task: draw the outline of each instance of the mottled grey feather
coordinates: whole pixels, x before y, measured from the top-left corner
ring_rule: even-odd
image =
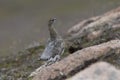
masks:
[[[57,55],[61,55],[64,51],[64,45],[65,47],[64,42],[64,41],[57,33],[53,26],[54,20],[56,20],[56,18],[52,18],[54,19],[50,19],[48,24],[50,35],[50,39],[48,41],[44,51],[43,52],[40,58],[44,60],[49,60],[47,59],[53,58]]]

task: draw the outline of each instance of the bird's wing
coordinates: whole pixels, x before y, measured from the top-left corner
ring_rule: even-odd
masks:
[[[54,54],[52,53],[54,46],[54,42],[53,41],[48,43],[47,44],[41,56],[42,59],[48,59]]]
[[[61,55],[64,51],[64,43],[62,39],[55,41],[54,45],[55,45],[53,48],[53,52],[52,50],[53,56],[51,57],[54,57],[56,55]]]

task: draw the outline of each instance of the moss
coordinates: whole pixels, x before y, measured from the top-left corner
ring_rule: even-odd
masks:
[[[120,30],[119,29],[115,30],[110,28],[112,27],[108,27],[107,26],[108,25],[104,25],[106,26],[105,28],[106,28],[108,29],[104,29],[104,28],[103,26],[103,29],[100,30],[103,30],[101,35],[95,39],[93,40],[86,39],[88,38],[86,36],[91,32],[88,32],[84,35],[77,39],[81,40],[79,42],[81,43],[75,43],[78,41],[73,41],[75,42],[74,45],[71,45],[76,48],[77,45],[77,47],[81,46],[83,48],[91,46],[100,44],[101,43],[109,41],[113,39],[120,38]],[[95,30],[97,30],[96,28]]]
[[[67,48],[65,48],[64,53],[63,52],[62,57],[67,57],[65,56],[69,55]]]
[[[30,77],[29,76],[28,80],[32,80],[34,78]]]
[[[4,76],[3,79],[4,80],[8,80],[9,78],[10,77],[15,80],[19,79],[20,78],[24,80],[28,80],[28,75],[43,63],[42,61],[38,61],[37,59],[39,58],[39,54],[43,51],[44,46],[37,46],[39,47],[34,47],[30,49],[27,49],[23,51],[18,52],[17,56],[16,54],[15,56],[14,54],[6,57],[5,56],[3,62],[1,59],[0,61],[1,61],[0,64],[0,68],[1,70],[5,68],[7,70],[4,70],[0,73]],[[2,59],[4,58],[0,58]],[[1,74],[0,76],[1,78]],[[29,80],[31,80],[30,78]]]

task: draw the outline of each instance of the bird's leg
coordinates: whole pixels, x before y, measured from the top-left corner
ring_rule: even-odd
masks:
[[[53,58],[54,62],[61,60],[60,59],[60,55],[57,55]]]
[[[47,62],[46,66],[47,64],[47,66],[52,64],[55,63],[55,62],[60,60],[60,55],[56,55],[54,58],[50,58]]]

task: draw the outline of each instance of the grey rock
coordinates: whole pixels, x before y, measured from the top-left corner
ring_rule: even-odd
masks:
[[[117,69],[113,66],[108,63],[104,62],[99,62],[95,64],[94,64],[86,69],[78,73],[74,76],[72,78],[66,79],[69,80],[120,80],[120,70]]]

